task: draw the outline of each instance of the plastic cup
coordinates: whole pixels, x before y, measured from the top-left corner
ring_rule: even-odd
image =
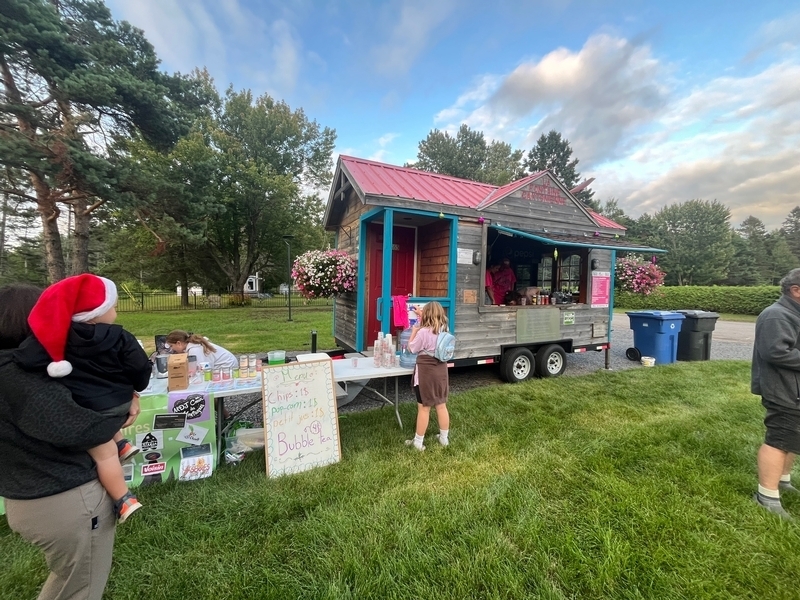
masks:
[[[351,361],[352,366],[353,368],[357,368],[358,366],[358,359],[357,357],[353,357]]]
[[[268,352],[268,364],[270,365],[285,364],[285,351],[281,350],[279,351],[272,351]]]

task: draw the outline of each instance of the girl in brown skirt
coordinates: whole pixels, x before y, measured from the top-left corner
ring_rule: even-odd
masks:
[[[440,431],[438,439],[442,446],[448,446],[449,422],[449,415],[446,404],[449,392],[449,380],[447,364],[434,357],[438,333],[447,329],[447,320],[445,312],[440,303],[433,301],[426,304],[421,310],[416,306],[415,311],[420,318],[419,325],[414,325],[408,344],[409,351],[418,354],[412,380],[412,384],[418,403],[418,410],[414,440],[406,440],[406,445],[413,446],[420,451],[425,450],[423,442],[429,421],[431,407],[435,407]]]

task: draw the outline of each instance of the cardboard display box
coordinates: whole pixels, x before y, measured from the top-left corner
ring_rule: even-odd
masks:
[[[188,354],[170,354],[168,360],[168,392],[187,389],[189,385],[189,381]]]

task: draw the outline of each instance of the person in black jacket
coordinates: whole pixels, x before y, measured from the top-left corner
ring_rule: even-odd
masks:
[[[128,414],[134,393],[144,390],[149,383],[152,368],[148,358],[136,339],[119,325],[115,325],[117,292],[115,284],[107,279],[89,274],[84,274],[60,280],[44,291],[31,312],[28,319],[33,335],[26,340],[14,354],[14,358],[21,367],[30,370],[46,370],[51,377],[61,378],[78,404],[115,420]],[[114,500],[118,521],[123,522],[142,505],[129,490],[124,480],[121,462],[140,451],[118,432],[111,441],[90,449],[89,453],[96,463],[99,480]]]
[[[50,573],[39,596],[40,600],[60,598],[85,598],[89,600],[101,600],[111,568],[115,529],[112,501],[98,480],[95,465],[87,450],[108,441],[119,429],[132,423],[139,412],[138,401],[133,401],[128,415],[110,419],[76,404],[67,388],[44,373],[23,371],[13,360],[13,350],[31,333],[26,319],[42,290],[30,286],[15,284],[0,289],[0,496],[4,497],[7,520],[11,529],[43,550]]]
[[[756,321],[751,376],[751,392],[762,397],[762,403],[766,413],[764,421],[766,431],[764,441],[758,452],[757,460],[758,472],[758,490],[753,499],[761,506],[784,519],[791,520],[791,516],[784,508],[781,502],[783,492],[800,493],[791,482],[791,473],[796,456],[800,451],[800,269],[794,269],[780,281],[782,296],[775,303],[763,310]]]

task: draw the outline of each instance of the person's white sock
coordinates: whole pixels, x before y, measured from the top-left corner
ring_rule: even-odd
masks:
[[[449,433],[449,429],[440,429],[439,437],[439,441],[442,446],[448,446],[449,442],[448,437]]]
[[[420,451],[425,450],[425,446],[423,444],[424,439],[424,435],[419,435],[415,434],[413,440],[405,440],[405,444],[409,446],[413,445],[416,449]]]
[[[779,499],[780,495],[779,490],[773,490],[766,488],[759,484],[758,487],[758,493],[765,497]]]

